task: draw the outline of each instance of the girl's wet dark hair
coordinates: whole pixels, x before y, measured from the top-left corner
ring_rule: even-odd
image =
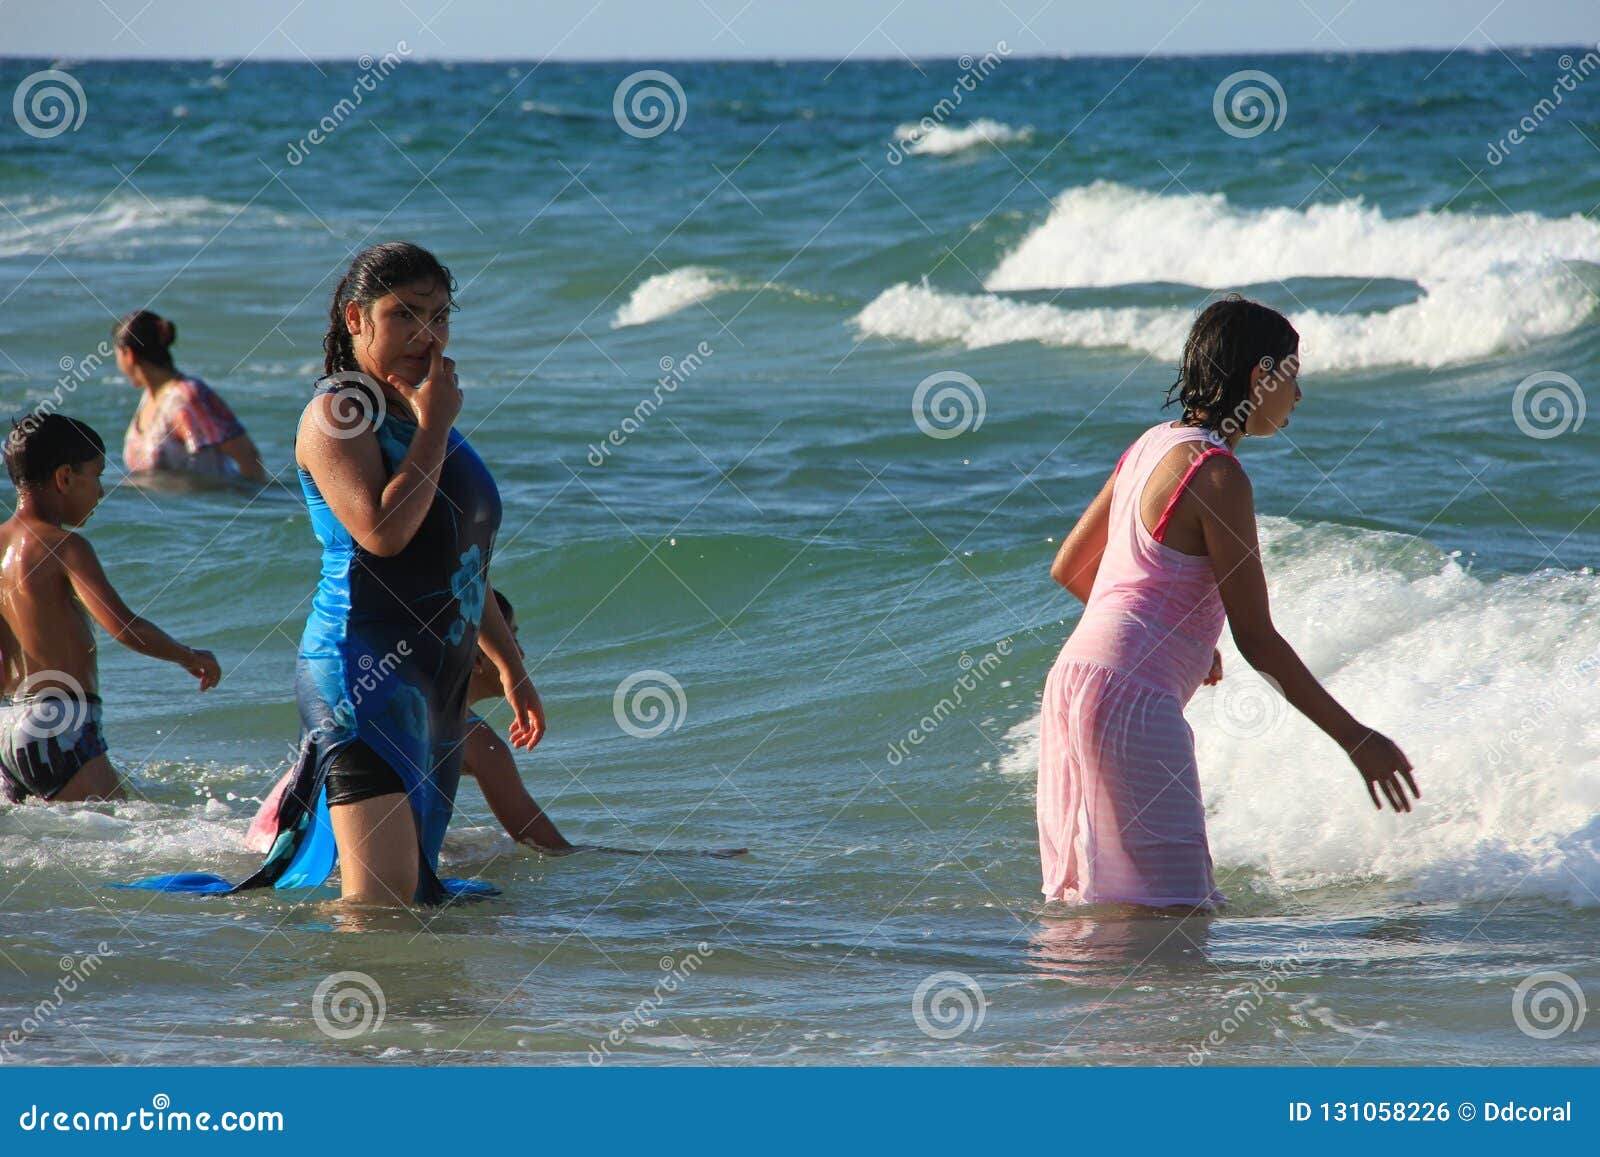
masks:
[[[104,455],[105,445],[99,433],[82,421],[54,412],[35,411],[12,422],[12,428],[5,438],[4,456],[8,474],[17,488],[46,481],[61,465],[78,466]]]
[[[514,617],[514,609],[509,599],[496,588],[493,592],[502,615],[508,621]]]
[[[1184,422],[1211,429],[1226,437],[1242,429],[1251,407],[1250,387],[1251,373],[1258,365],[1270,371],[1299,350],[1299,335],[1285,316],[1269,307],[1234,294],[1210,304],[1199,315],[1186,338],[1179,369],[1179,378],[1169,390],[1166,404],[1181,403]]]
[[[114,345],[119,348],[132,350],[139,361],[164,369],[174,369],[174,364],[170,349],[176,339],[176,329],[174,323],[149,310],[139,310],[125,316],[113,326],[112,336]]]
[[[456,285],[449,271],[430,251],[410,242],[394,241],[371,246],[359,252],[335,288],[329,315],[329,326],[323,343],[325,375],[359,370],[351,336],[345,321],[345,306],[354,300],[366,314],[372,304],[402,285],[424,282],[444,285],[453,295]]]

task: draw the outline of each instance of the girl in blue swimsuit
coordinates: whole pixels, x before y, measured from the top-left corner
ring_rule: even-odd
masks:
[[[543,710],[486,578],[502,513],[498,491],[483,462],[452,425],[462,403],[452,360],[444,357],[454,283],[448,271],[428,250],[395,241],[361,251],[336,289],[324,348],[326,373],[301,418],[296,444],[299,477],[323,556],[321,576],[300,646],[295,687],[304,730],[300,758],[280,805],[279,834],[262,868],[240,887],[321,884],[338,858],[344,899],[387,904],[437,901],[447,893],[435,870],[460,775],[467,696],[480,635],[513,711],[512,745],[531,749],[544,732]],[[336,847],[328,850],[324,814]]]
[[[274,839],[260,870],[237,886],[208,873],[148,878],[135,886],[171,891],[209,892],[319,886],[340,863],[343,899],[383,904],[434,903],[453,893],[493,891],[487,884],[439,880],[436,865],[461,774],[469,687],[480,642],[512,710],[511,745],[531,749],[545,732],[542,706],[487,578],[502,509],[497,489],[484,463],[452,425],[462,404],[452,359],[444,357],[454,284],[448,271],[428,250],[393,241],[362,250],[336,288],[325,343],[325,374],[301,417],[295,446],[300,481],[322,553],[321,575],[300,645],[295,688],[303,726],[300,754],[277,805]]]

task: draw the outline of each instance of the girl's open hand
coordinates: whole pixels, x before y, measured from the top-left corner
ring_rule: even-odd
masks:
[[[505,697],[513,712],[513,718],[508,731],[508,738],[513,747],[531,749],[539,743],[546,730],[544,710],[539,696],[532,682],[524,675],[519,681],[513,682],[508,678],[502,682]]]
[[[1203,685],[1211,686],[1219,683],[1223,676],[1222,658],[1219,650],[1214,649],[1213,660],[1209,673],[1203,681]]]
[[[1383,806],[1378,794],[1380,787],[1395,812],[1408,812],[1412,809],[1405,790],[1408,786],[1413,798],[1420,798],[1420,792],[1412,775],[1412,766],[1398,746],[1384,735],[1369,728],[1361,728],[1353,744],[1347,748],[1348,755],[1365,780],[1369,794],[1375,807],[1381,810]]]

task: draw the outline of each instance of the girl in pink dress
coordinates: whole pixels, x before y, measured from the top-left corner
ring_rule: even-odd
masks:
[[[1243,436],[1269,436],[1286,426],[1298,399],[1298,334],[1280,313],[1235,295],[1203,310],[1188,337],[1170,401],[1182,403],[1182,419],[1153,426],[1134,442],[1058,551],[1051,576],[1087,604],[1047,678],[1042,707],[1037,807],[1044,894],[1049,900],[1208,910],[1227,902],[1214,883],[1192,735],[1182,709],[1199,685],[1221,680],[1221,657],[1215,649],[1225,618],[1242,657],[1280,689],[1285,698],[1342,747],[1364,779],[1373,805],[1381,809],[1380,789],[1396,812],[1411,810],[1405,789],[1420,798],[1408,761],[1393,741],[1356,721],[1318,682],[1272,624],[1259,552],[1251,484],[1233,451]]]
[[[176,338],[175,324],[150,311],[141,309],[120,320],[112,333],[119,369],[143,394],[125,436],[123,453],[126,470],[131,474],[166,471],[263,481],[267,476],[256,447],[227,404],[201,380],[180,374],[169,351]]]

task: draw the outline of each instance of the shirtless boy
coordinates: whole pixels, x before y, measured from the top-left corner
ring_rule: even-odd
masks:
[[[212,652],[186,647],[128,608],[106,577],[89,542],[70,528],[84,524],[104,495],[100,480],[106,463],[101,435],[83,422],[56,413],[32,414],[15,424],[5,440],[4,460],[17,492],[16,512],[0,526],[0,693],[0,791],[13,803],[34,795],[48,801],[71,802],[120,796],[122,784],[108,759],[102,732],[93,618],[116,641],[144,655],[178,664],[199,680],[201,692],[217,684],[221,671]]]

